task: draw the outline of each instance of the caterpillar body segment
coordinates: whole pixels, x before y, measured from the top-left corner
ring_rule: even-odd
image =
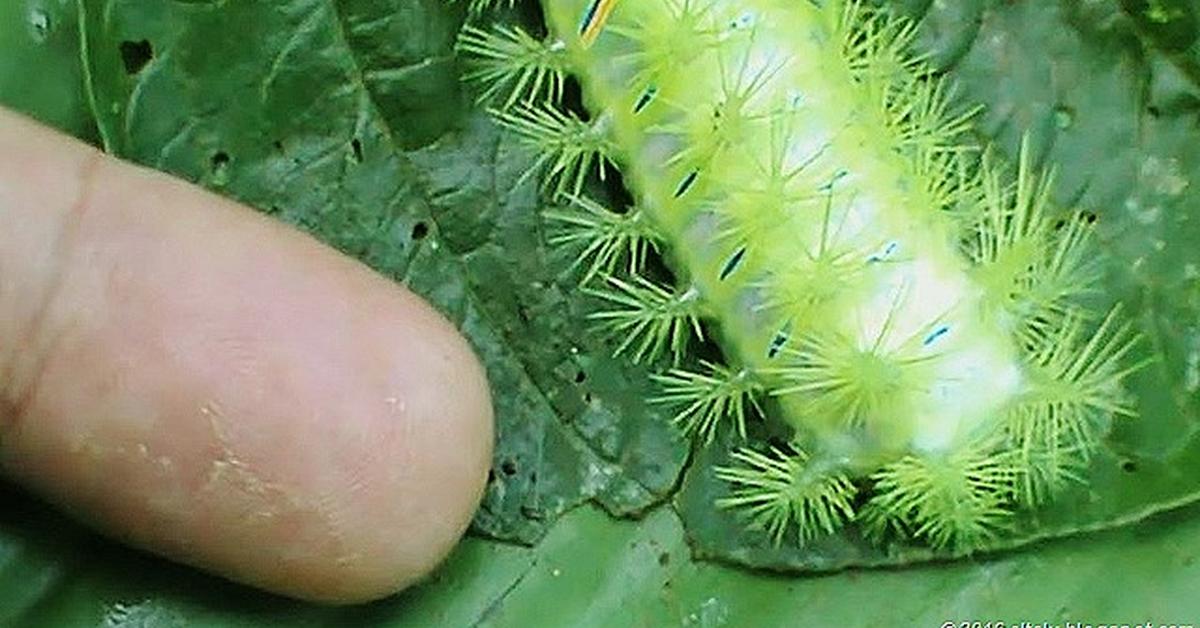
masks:
[[[576,246],[580,251],[574,266],[586,266],[583,280],[585,284],[601,274],[611,275],[620,268],[629,276],[639,275],[651,252],[658,253],[660,244],[655,230],[639,210],[615,212],[586,197],[567,195],[566,199],[571,205],[564,210],[551,210],[544,213],[545,217],[554,224],[555,232],[549,238],[549,244],[560,246]]]
[[[746,513],[751,523],[767,532],[776,544],[781,543],[789,530],[794,529],[799,544],[805,544],[820,535],[834,533],[855,515],[851,502],[857,490],[850,478],[836,470],[826,471],[809,466],[809,456],[802,450],[786,451],[776,448],[767,453],[745,450],[733,452],[733,458],[741,466],[717,469],[717,476],[739,487],[729,496],[718,500],[718,507],[739,509]]]
[[[473,75],[501,121],[539,152],[535,165],[550,191],[573,206],[548,214],[562,228],[550,240],[579,250],[587,288],[606,304],[591,316],[620,334],[619,352],[638,362],[670,354],[675,367],[658,378],[680,430],[707,445],[723,423],[746,442],[748,420],[757,415],[791,428],[790,449],[750,443],[715,473],[731,487],[717,507],[736,509],[777,543],[788,537],[804,544],[854,521],[873,539],[920,539],[938,548],[968,553],[1006,530],[1015,509],[1040,505],[1086,476],[1086,462],[1114,418],[1134,414],[1120,381],[1139,366],[1127,364],[1136,337],[1115,315],[1093,314],[1079,305],[1100,280],[1085,219],[1057,213],[1048,199],[1052,177],[1037,175],[1023,147],[1014,176],[966,137],[976,109],[954,109],[943,84],[908,52],[915,27],[851,1],[732,0],[543,0],[550,36],[544,43],[511,30],[466,30],[461,48],[483,65]],[[581,196],[584,180],[619,166],[637,202],[630,212],[615,212]],[[688,346],[705,337],[717,340],[727,363],[685,367]],[[557,101],[566,72],[582,84],[586,115],[565,111]],[[673,288],[641,276],[650,250],[662,256],[677,279]]]
[[[464,78],[482,87],[476,101],[482,105],[501,100],[501,95],[507,92],[499,104],[502,110],[513,107],[520,97],[526,104],[541,96],[555,103],[562,98],[566,67],[565,44],[556,40],[547,41],[535,38],[519,28],[500,25],[490,32],[467,24],[459,34],[457,50],[474,58],[473,68]]]
[[[835,442],[846,429],[860,430],[862,449],[890,455],[914,447],[934,451],[951,449],[970,438],[1016,394],[1021,380],[1020,358],[1011,335],[993,330],[960,249],[960,234],[914,171],[911,161],[879,139],[898,136],[873,92],[885,92],[871,67],[856,69],[843,58],[841,14],[802,3],[743,0],[739,2],[624,2],[608,20],[608,30],[591,45],[569,41],[578,71],[592,100],[604,103],[643,209],[659,228],[676,268],[682,268],[718,317],[724,346],[737,362],[751,369],[784,409],[785,418],[798,429]],[[631,39],[629,33],[658,37],[649,26],[697,14],[707,15],[693,36],[712,43],[681,46],[706,52],[656,69],[661,54],[639,54],[668,44]],[[560,33],[574,17],[568,1],[546,6]],[[872,53],[887,58],[885,39],[905,36],[873,34]],[[635,111],[636,98],[653,86],[657,101]],[[870,84],[856,80],[855,73],[871,75]],[[780,347],[777,337],[786,332],[792,338]],[[970,395],[971,404],[946,403]]]
[[[679,405],[681,409],[672,420],[685,434],[695,436],[707,445],[712,442],[719,424],[723,422],[731,422],[738,435],[745,440],[747,420],[752,409],[760,416],[763,412],[758,400],[761,393],[761,384],[748,369],[732,370],[724,366],[701,360],[701,366],[705,369],[701,372],[676,369],[654,378],[663,386],[664,393],[654,401]]]

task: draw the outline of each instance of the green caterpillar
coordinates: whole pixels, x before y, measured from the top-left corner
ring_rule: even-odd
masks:
[[[1051,177],[1036,174],[1023,147],[1014,178],[967,137],[975,111],[953,111],[942,83],[908,50],[915,27],[851,0],[543,0],[550,37],[540,39],[514,27],[464,28],[459,49],[472,60],[469,74],[500,121],[539,151],[536,166],[551,193],[571,206],[547,215],[562,226],[550,242],[578,248],[587,288],[611,305],[593,315],[621,336],[618,352],[638,362],[670,356],[676,366],[659,376],[663,402],[678,404],[674,422],[704,445],[725,428],[745,443],[717,473],[731,491],[715,505],[737,511],[779,544],[790,532],[801,545],[855,523],[868,538],[919,540],[948,551],[969,553],[1005,530],[1017,510],[1041,505],[1085,476],[1088,461],[1115,418],[1135,415],[1121,380],[1142,365],[1126,363],[1137,339],[1115,310],[1098,314],[1081,305],[1100,280],[1087,219],[1055,213],[1049,199]],[[619,166],[637,201],[629,210],[613,211],[582,195],[586,179]],[[746,424],[757,417],[786,426],[792,438],[787,448],[751,442]],[[679,366],[699,339],[715,339],[725,363],[701,362],[697,371]],[[587,117],[560,107],[568,74],[582,84]],[[650,254],[660,253],[677,281],[659,284],[644,271]],[[474,0],[475,10],[497,3]]]

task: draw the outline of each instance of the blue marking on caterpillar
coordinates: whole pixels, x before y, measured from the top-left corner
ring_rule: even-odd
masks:
[[[895,241],[890,241],[883,251],[870,256],[867,261],[869,263],[876,263],[884,261],[891,257],[899,248],[899,243]]]
[[[658,88],[654,85],[649,85],[640,97],[634,107],[634,114],[639,113],[654,99],[658,92]]]
[[[944,325],[942,325],[929,334],[924,340],[923,345],[927,347],[931,345],[939,339],[949,333],[951,327]]]
[[[832,193],[833,189],[838,182],[849,175],[848,171],[844,169],[839,169],[830,179],[827,183],[819,187],[818,191],[822,193]]]

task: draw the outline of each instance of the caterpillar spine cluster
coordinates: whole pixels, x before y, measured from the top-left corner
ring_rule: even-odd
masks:
[[[1141,364],[1126,364],[1137,339],[1114,309],[1097,322],[1079,300],[1095,289],[1100,273],[1088,251],[1091,229],[1080,216],[1056,217],[1049,201],[1051,176],[1038,176],[1023,145],[1012,185],[1004,168],[967,137],[976,109],[954,111],[944,84],[909,49],[916,27],[850,0],[819,3],[767,0],[543,0],[551,36],[542,40],[512,26],[464,29],[459,49],[470,58],[482,103],[539,154],[531,173],[542,173],[548,190],[569,205],[546,214],[561,227],[550,243],[578,247],[585,288],[611,305],[591,315],[622,337],[616,351],[640,362],[670,355],[675,366],[656,378],[664,389],[658,401],[677,405],[674,423],[706,445],[724,423],[744,442],[753,416],[782,421],[794,434],[790,447],[741,448],[716,473],[732,490],[715,505],[736,510],[780,544],[791,529],[801,545],[855,521],[871,539],[922,539],[937,548],[969,553],[1007,528],[1016,509],[1040,505],[1085,476],[1087,461],[1113,418],[1135,414],[1120,382]],[[638,200],[634,208],[616,212],[582,195],[584,182],[621,166]],[[690,343],[715,338],[728,363],[700,361],[697,371],[682,365]],[[591,117],[584,118],[559,106],[567,73],[580,78]],[[641,272],[650,252],[662,253],[678,280],[678,287],[657,284]]]

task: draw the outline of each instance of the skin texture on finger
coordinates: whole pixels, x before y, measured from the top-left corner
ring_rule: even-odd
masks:
[[[0,109],[0,463],[5,473],[107,533],[139,546],[248,584],[292,596],[331,602],[357,602],[385,596],[414,582],[438,564],[464,531],[481,496],[490,462],[493,435],[491,401],[482,369],[466,342],[448,322],[416,296],[307,236],[185,183],[102,156],[93,150]]]

